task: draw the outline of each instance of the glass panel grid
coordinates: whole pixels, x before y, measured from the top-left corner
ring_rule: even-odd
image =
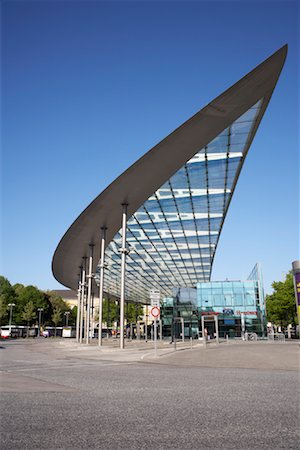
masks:
[[[180,169],[156,191],[128,221],[127,242],[132,250],[127,259],[127,271],[126,290],[127,296],[137,298],[144,302],[149,298],[149,289],[158,287],[167,297],[172,295],[173,287],[194,287],[198,282],[210,280],[211,267],[223,220],[225,216],[236,178],[241,166],[250,136],[262,103],[259,101],[208,144],[205,148],[201,149]],[[106,255],[109,259],[110,271],[105,276],[105,283],[112,294],[118,295],[120,288],[120,272],[121,256],[117,249],[121,246],[121,235],[119,231],[106,250]]]

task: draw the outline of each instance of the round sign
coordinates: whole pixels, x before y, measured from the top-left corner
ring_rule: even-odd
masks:
[[[155,318],[159,317],[160,313],[160,308],[156,306],[155,306],[151,308],[151,315]]]

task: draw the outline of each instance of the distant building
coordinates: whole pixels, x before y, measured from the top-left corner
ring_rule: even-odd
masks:
[[[61,289],[59,290],[52,290],[52,292],[56,294],[58,296],[62,297],[63,300],[69,305],[72,310],[74,306],[77,306],[78,301],[77,296],[77,292],[73,290],[67,289]]]
[[[259,264],[256,264],[250,275],[246,281],[218,281],[198,283],[196,288],[182,288],[174,289],[173,293],[173,297],[163,299],[162,314],[164,329],[164,334],[171,334],[175,318],[177,318],[176,333],[181,333],[181,328],[179,331],[178,318],[184,318],[184,333],[186,337],[198,335],[202,336],[201,321],[201,316],[207,316],[205,324],[208,335],[214,335],[214,322],[209,320],[209,316],[218,316],[218,325],[220,337],[238,337],[242,336],[243,332],[254,332],[260,335],[265,335],[265,307],[263,285],[261,271]]]

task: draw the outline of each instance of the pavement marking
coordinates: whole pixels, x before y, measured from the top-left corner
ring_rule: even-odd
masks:
[[[135,364],[135,362],[114,362],[102,364],[98,365],[102,361],[98,361],[97,360],[95,364],[88,363],[90,364],[75,364],[67,365],[45,366],[26,368],[16,368],[2,369],[1,368],[0,373],[10,373],[19,372],[34,371],[38,371],[63,369],[67,368],[94,367],[92,366],[103,368],[110,366],[129,365]]]

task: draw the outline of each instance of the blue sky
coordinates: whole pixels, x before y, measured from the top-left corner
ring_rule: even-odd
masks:
[[[289,44],[288,57],[278,84],[248,155],[226,218],[215,259],[212,280],[245,279],[256,262],[262,262],[266,291],[270,291],[271,281],[282,279],[283,273],[290,270],[292,261],[299,258],[299,137],[299,25],[299,2],[287,1],[192,1],[135,1],[11,1],[2,1],[2,214],[2,262],[1,273],[13,283],[33,284],[43,289],[60,288],[51,273],[52,255],[62,235],[84,208],[112,181],[138,158],[183,122],[284,44]]]

